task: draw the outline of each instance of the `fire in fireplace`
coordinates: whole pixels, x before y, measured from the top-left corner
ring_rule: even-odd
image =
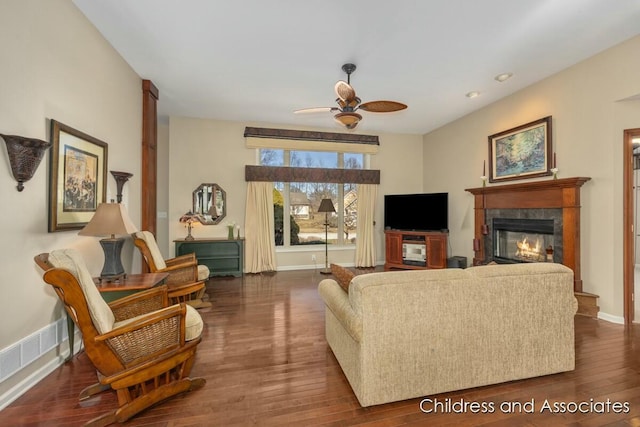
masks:
[[[519,262],[544,262],[553,260],[554,236],[554,219],[525,219],[503,218],[494,218],[492,223],[493,235],[493,257],[496,262],[510,263]]]

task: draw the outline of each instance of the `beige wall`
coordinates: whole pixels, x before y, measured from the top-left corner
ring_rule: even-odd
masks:
[[[582,267],[585,290],[600,295],[601,313],[619,318],[622,313],[622,130],[640,127],[640,101],[626,98],[640,95],[639,62],[640,38],[636,38],[424,136],[389,134],[380,135],[380,153],[372,157],[371,167],[382,171],[378,205],[378,260],[383,261],[382,202],[384,194],[441,191],[450,192],[450,254],[472,257],[471,242],[473,235],[472,197],[463,189],[480,185],[481,166],[487,155],[487,135],[548,115],[554,116],[554,141],[561,177],[589,176],[593,179],[583,187]],[[0,57],[2,61],[0,85],[0,132],[49,140],[49,119],[55,119],[109,143],[108,169],[134,173],[124,189],[124,200],[134,223],[140,224],[141,175],[141,80],[69,0],[4,0],[0,8]],[[2,287],[0,312],[6,326],[0,329],[0,352],[63,316],[62,309],[52,291],[42,282],[41,273],[32,262],[35,254],[66,246],[81,249],[94,276],[99,273],[104,258],[96,238],[79,237],[75,231],[47,233],[48,154],[22,193],[16,191],[5,148],[1,148],[4,160],[0,161],[0,189],[4,207],[0,223]],[[159,126],[159,179],[158,212],[167,212],[167,218],[158,218],[160,248],[168,256],[173,254],[173,240],[187,234],[177,219],[191,207],[191,192],[202,182],[216,182],[228,192],[228,220],[243,223],[246,188],[243,165],[255,163],[256,153],[244,147],[244,126],[277,127],[271,124],[230,122],[174,117]],[[0,397],[58,358],[62,345],[0,384]],[[309,252],[299,253],[278,253],[279,269],[311,267]],[[127,271],[139,271],[139,256],[128,241],[122,257]],[[226,236],[224,226],[201,226],[193,231],[196,237]],[[353,250],[344,250],[331,253],[332,262],[353,263]],[[107,198],[115,198],[115,182],[109,174]]]
[[[108,170],[128,171],[135,174],[125,187],[123,199],[135,224],[140,224],[140,156],[139,151],[141,132],[141,80],[75,7],[69,0],[34,1],[30,0],[3,0],[0,9],[0,95],[0,133],[13,134],[49,140],[49,120],[54,119],[108,143]],[[44,158],[32,180],[26,183],[24,192],[18,193],[11,172],[4,142],[0,142],[0,191],[2,202],[0,261],[1,281],[0,315],[4,326],[0,328],[0,351],[60,318],[63,311],[55,294],[43,281],[33,261],[34,254],[64,247],[80,248],[93,274],[99,274],[102,267],[103,255],[97,239],[77,236],[77,231],[47,233],[49,153]],[[0,384],[0,395],[55,358],[55,350]],[[128,242],[123,255],[123,263],[129,272],[132,267],[132,245]],[[107,198],[115,198],[115,181],[109,173]]]
[[[241,234],[244,235],[244,224],[246,193],[246,183],[244,179],[244,166],[256,164],[256,150],[245,148],[244,130],[246,126],[293,128],[297,127],[260,123],[246,123],[175,117],[171,117],[169,126],[170,154],[169,177],[169,220],[170,252],[174,252],[173,239],[183,238],[187,232],[178,221],[179,217],[191,208],[193,190],[201,183],[217,183],[226,191],[228,212],[226,217],[220,225],[196,226],[191,233],[196,237],[226,237],[227,233],[223,223],[234,221],[241,224]],[[381,170],[380,196],[378,200],[377,237],[377,260],[384,260],[383,234],[383,194],[418,192],[422,191],[422,137],[418,135],[384,134],[380,136],[380,149],[378,154],[371,157],[371,168]],[[280,250],[277,254],[278,269],[314,268],[310,254],[317,254],[318,267],[324,267],[324,246],[314,249],[307,248],[293,252]],[[329,258],[331,262],[353,265],[355,251],[332,248]],[[326,129],[315,129],[335,132],[336,128]]]
[[[450,220],[452,251],[472,259],[473,219],[473,202],[471,194],[463,189],[481,186],[482,163],[488,157],[487,136],[548,115],[553,116],[553,137],[560,177],[584,176],[593,178],[582,187],[582,274],[584,291],[598,294],[601,313],[605,318],[620,320],[623,315],[622,274],[622,168],[623,129],[640,127],[640,101],[623,99],[640,94],[640,80],[637,73],[640,68],[640,37],[636,37],[491,105],[445,126],[424,136],[425,191],[443,188],[451,193]]]

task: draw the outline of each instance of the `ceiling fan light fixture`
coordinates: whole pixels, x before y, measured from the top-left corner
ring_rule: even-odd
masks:
[[[352,112],[342,112],[335,115],[334,118],[337,122],[343,125],[348,129],[354,129],[362,118],[362,115]]]
[[[355,90],[350,84],[350,76],[357,67],[351,63],[343,64],[342,70],[347,74],[347,81],[340,80],[335,84],[334,89],[337,96],[336,101],[338,107],[307,108],[295,111],[295,113],[308,113],[329,111],[332,112],[339,111],[334,117],[336,122],[351,130],[355,128],[362,119],[360,114],[355,113],[356,110],[360,110],[375,113],[387,113],[399,111],[407,108],[407,105],[396,101],[380,100],[362,103],[360,98],[356,94]]]

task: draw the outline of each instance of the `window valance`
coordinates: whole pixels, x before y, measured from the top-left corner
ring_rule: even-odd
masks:
[[[245,165],[245,181],[294,182],[316,182],[339,183],[372,184],[380,184],[380,170],[348,169],[312,168],[263,166]]]
[[[260,148],[315,151],[327,151],[349,153],[376,154],[379,148],[379,136],[340,133],[308,131],[281,129],[246,127],[244,133],[247,148]]]

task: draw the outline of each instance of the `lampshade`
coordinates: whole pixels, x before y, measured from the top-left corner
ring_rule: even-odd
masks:
[[[78,234],[85,236],[111,236],[112,238],[118,235],[127,235],[132,233],[138,231],[136,227],[130,219],[124,205],[117,203],[101,203],[90,221]]]
[[[98,207],[90,222],[77,234],[85,236],[110,236],[100,240],[100,244],[104,252],[105,260],[103,268],[100,276],[100,280],[118,280],[126,275],[121,262],[121,251],[124,244],[124,238],[114,236],[119,235],[128,235],[138,230],[130,219],[123,204],[115,203],[101,203]]]
[[[335,115],[334,118],[335,120],[343,125],[348,129],[354,129],[362,118],[362,115],[352,112],[343,112]]]
[[[322,200],[319,207],[317,212],[322,213],[336,212],[336,211],[331,199],[322,199]]]
[[[179,222],[184,223],[191,223],[199,221],[198,216],[190,211],[188,211],[188,212],[181,216],[179,220]]]

